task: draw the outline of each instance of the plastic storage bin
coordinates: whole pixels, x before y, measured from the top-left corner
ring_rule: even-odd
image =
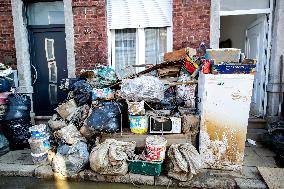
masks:
[[[128,160],[128,168],[130,173],[146,175],[153,176],[159,176],[162,170],[162,167],[163,161],[152,161],[152,162],[137,160]]]

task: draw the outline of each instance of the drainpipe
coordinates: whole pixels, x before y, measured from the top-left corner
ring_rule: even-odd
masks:
[[[267,120],[270,121],[274,121],[278,119],[278,109],[279,105],[280,85],[280,57],[284,52],[284,40],[283,36],[284,30],[284,1],[275,1],[274,12],[273,10],[272,32],[272,43],[271,56],[269,73],[268,77],[267,94],[268,92],[267,113]],[[283,80],[283,75],[282,77],[282,82]],[[284,87],[283,85],[282,88]]]

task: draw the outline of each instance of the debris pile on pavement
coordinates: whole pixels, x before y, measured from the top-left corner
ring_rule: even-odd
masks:
[[[170,134],[183,134],[195,138],[199,132],[200,116],[197,110],[198,99],[197,94],[199,73],[216,73],[224,73],[212,64],[219,55],[219,50],[211,50],[209,59],[198,56],[196,50],[191,48],[186,48],[165,54],[163,63],[153,65],[147,65],[143,71],[126,73],[131,69],[115,71],[107,66],[99,66],[92,70],[82,70],[79,78],[67,78],[62,80],[60,88],[68,93],[67,99],[56,108],[56,112],[49,121],[47,125],[36,125],[31,127],[30,122],[24,119],[30,109],[14,109],[13,101],[21,107],[30,105],[29,99],[24,96],[18,96],[14,93],[10,98],[10,108],[1,118],[6,121],[6,129],[14,127],[18,124],[21,129],[19,135],[24,136],[24,140],[30,137],[29,141],[34,163],[39,164],[51,164],[54,172],[66,177],[76,175],[83,169],[90,168],[96,173],[104,175],[124,175],[128,172],[149,175],[159,175],[164,172],[170,177],[182,181],[188,181],[203,167],[200,155],[196,149],[196,143],[170,144],[163,135]],[[135,134],[147,134],[144,151],[137,150],[135,142],[125,142],[112,139],[102,140],[102,135],[120,133],[122,137],[124,132]],[[168,162],[167,169],[163,170],[164,162]],[[229,51],[235,59],[235,50]],[[231,57],[224,59],[218,59],[219,63]],[[15,131],[13,137],[18,136]],[[11,113],[16,110],[18,114]],[[167,145],[170,147],[167,152]],[[8,138],[10,142],[14,140]]]

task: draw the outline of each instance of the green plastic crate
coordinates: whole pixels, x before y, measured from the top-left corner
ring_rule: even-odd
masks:
[[[162,171],[162,167],[163,161],[158,161],[152,162],[137,160],[128,160],[128,166],[129,172],[136,174],[139,174],[152,176],[156,176],[160,175],[161,171]]]

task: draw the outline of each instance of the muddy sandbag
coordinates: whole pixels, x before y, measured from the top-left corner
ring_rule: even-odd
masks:
[[[128,172],[128,168],[127,159],[132,159],[134,156],[134,151],[136,146],[136,142],[126,142],[118,141],[114,139],[106,139],[103,143],[99,144],[95,147],[92,150],[90,154],[90,165],[91,169],[100,174],[113,175],[124,175]]]
[[[73,96],[78,106],[81,106],[86,103],[91,102],[92,94],[92,86],[88,82],[84,80],[80,80],[75,83],[74,84]]]
[[[77,109],[77,106],[74,100],[72,99],[68,101],[64,103],[63,103],[60,105],[55,109],[58,114],[65,120],[70,120],[74,113]]]
[[[68,126],[64,127],[59,130],[55,132],[54,131],[55,138],[59,139],[62,142],[67,144],[71,144],[71,145],[80,141],[86,142],[86,140],[81,134],[78,130],[73,124],[69,124]]]
[[[54,131],[55,131],[67,126],[66,122],[60,118],[57,114],[54,114],[50,120],[48,122],[49,127]]]
[[[58,147],[56,155],[53,157],[52,164],[52,168],[55,173],[59,173],[63,176],[70,176],[75,175],[84,168],[87,164],[89,160],[89,154],[87,146],[87,144],[79,141],[71,146],[67,145],[63,145]]]
[[[84,105],[77,108],[70,118],[69,123],[71,123],[77,127],[79,130],[83,124],[85,120],[88,116],[90,108],[88,104],[84,104]]]
[[[9,144],[9,142],[5,136],[1,133],[0,134],[0,156],[5,154],[10,151]]]
[[[6,121],[1,124],[3,133],[8,140],[9,141],[11,150],[18,150],[26,148],[30,148],[29,147],[28,139],[30,138],[29,126],[30,128],[32,125],[30,121],[30,119],[16,119],[14,120]]]
[[[202,167],[202,159],[200,155],[193,145],[189,143],[185,143],[183,144],[172,144],[168,150],[169,164],[168,176],[181,181],[187,181],[191,179],[192,179],[193,175],[197,174],[198,172]]]
[[[86,125],[84,125],[80,128],[79,132],[80,130],[81,135],[87,139],[89,141],[94,141],[95,138],[94,137],[97,132],[96,133],[95,129]]]
[[[136,77],[138,78],[124,80],[122,83],[121,90],[122,97],[128,100],[133,101],[141,101],[143,100],[151,102],[158,102],[164,99],[164,93],[165,89],[164,84],[159,78],[152,76],[139,76],[141,77]]]
[[[112,102],[102,102],[97,105],[99,106],[94,107],[91,111],[88,118],[86,120],[86,125],[95,129],[95,131],[99,132],[103,132],[110,133],[116,132],[120,129],[121,123],[121,113],[120,106],[118,103]]]

